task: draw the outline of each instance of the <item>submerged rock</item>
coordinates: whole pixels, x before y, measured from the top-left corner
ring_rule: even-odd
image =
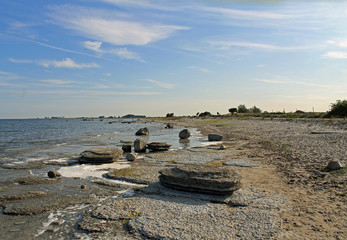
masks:
[[[165,151],[169,150],[169,149],[172,145],[162,142],[152,142],[147,145],[147,148],[153,151]]]
[[[208,134],[208,140],[211,141],[221,141],[223,138],[223,136],[218,134]]]
[[[170,129],[174,128],[174,124],[170,123],[166,124],[166,127],[164,128]]]
[[[50,170],[47,174],[49,178],[57,178],[61,177],[61,175],[58,171],[52,170]]]
[[[240,181],[241,177],[235,171],[230,168],[226,168],[196,165],[184,165],[173,168],[165,169],[160,171],[159,181],[165,186],[180,190],[213,194],[224,195],[230,194],[241,187]]]
[[[137,154],[135,153],[129,153],[126,155],[126,159],[129,161],[135,161],[137,157]]]
[[[146,142],[142,139],[136,139],[134,142],[134,148],[135,152],[142,152],[146,151]]]
[[[117,148],[103,147],[99,147],[97,148],[92,148],[85,151],[81,153],[81,157],[80,162],[85,163],[94,163],[98,164],[105,163],[111,163],[117,160],[121,157],[123,152],[122,150]]]
[[[142,128],[138,130],[138,131],[134,134],[138,136],[143,135],[149,135],[149,130],[146,126],[145,128]]]
[[[182,139],[188,139],[189,138],[191,134],[189,130],[187,129],[182,130],[179,134],[179,138]]]

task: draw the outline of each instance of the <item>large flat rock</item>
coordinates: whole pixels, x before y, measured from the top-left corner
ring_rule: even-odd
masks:
[[[111,163],[117,160],[121,157],[123,152],[122,150],[117,148],[103,147],[98,147],[96,148],[92,148],[85,151],[81,153],[81,157],[80,162],[85,163],[94,163],[98,164],[107,163]]]

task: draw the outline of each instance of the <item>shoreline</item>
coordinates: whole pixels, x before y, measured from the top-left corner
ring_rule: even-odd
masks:
[[[318,170],[326,164],[327,156],[338,158],[345,163],[346,130],[336,129],[324,125],[298,122],[221,119],[181,119],[176,121],[170,120],[177,127],[189,126],[197,128],[205,136],[210,133],[218,133],[224,136],[222,143],[226,146],[226,150],[218,150],[218,146],[208,146],[189,149],[180,149],[168,152],[144,154],[143,158],[128,164],[132,166],[117,176],[130,181],[138,179],[146,181],[148,187],[133,185],[134,193],[121,194],[130,187],[101,180],[67,178],[63,176],[60,182],[48,183],[31,183],[34,185],[19,185],[21,194],[37,191],[26,195],[20,195],[12,185],[7,186],[2,180],[0,191],[3,211],[24,212],[30,208],[39,211],[43,206],[29,205],[39,201],[47,205],[43,212],[31,216],[23,215],[2,215],[1,218],[26,219],[37,224],[51,214],[57,219],[50,223],[36,239],[43,239],[50,237],[57,239],[63,235],[66,239],[80,239],[89,236],[101,239],[115,238],[120,239],[145,239],[149,238],[194,239],[204,238],[209,239],[251,239],[346,239],[346,189],[346,173],[325,173]],[[224,162],[245,159],[249,162],[260,162],[258,166],[243,166],[237,165],[233,167],[242,177],[243,187],[230,198],[223,199],[213,196],[169,190],[158,183],[158,177],[160,169],[190,164],[225,167]],[[64,210],[73,206],[85,206],[73,214]],[[27,172],[23,170],[12,170],[18,176],[13,176],[14,180]],[[46,202],[54,200],[46,196],[58,196],[59,200],[53,205]],[[78,197],[77,202],[63,196],[67,194]],[[153,122],[164,123],[169,121],[152,119]],[[12,230],[22,225],[13,223]],[[22,196],[22,200],[12,200],[17,196]],[[312,134],[312,131],[320,131],[320,134]],[[86,189],[79,188],[82,184],[86,185]],[[27,227],[22,228],[24,235]],[[5,239],[12,239],[10,234]],[[333,133],[323,134],[328,131]],[[319,155],[320,151],[325,154]]]

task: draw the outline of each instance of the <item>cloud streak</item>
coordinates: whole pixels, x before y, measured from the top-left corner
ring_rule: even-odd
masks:
[[[15,59],[11,58],[8,60],[14,63],[34,63],[47,68],[51,67],[58,68],[69,68],[73,69],[92,68],[98,68],[100,67],[98,64],[94,63],[88,63],[90,64],[82,63],[77,63],[73,60],[69,58],[59,61],[55,60],[35,60],[19,59]]]
[[[280,80],[266,79],[255,79],[256,81],[268,83],[275,84],[293,84],[306,86],[310,87],[327,88],[331,88],[331,86],[330,85],[320,84],[306,82],[300,81],[284,81]]]
[[[335,51],[330,51],[332,52],[328,52],[323,55],[321,56],[325,58],[340,59],[347,59],[347,52]]]
[[[150,82],[162,88],[171,89],[175,87],[175,85],[173,84],[161,82],[154,80],[150,79],[146,79],[146,81]]]

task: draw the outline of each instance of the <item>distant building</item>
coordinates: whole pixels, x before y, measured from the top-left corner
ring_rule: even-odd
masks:
[[[128,114],[121,117],[124,118],[144,118],[147,116],[143,115],[140,115]]]

